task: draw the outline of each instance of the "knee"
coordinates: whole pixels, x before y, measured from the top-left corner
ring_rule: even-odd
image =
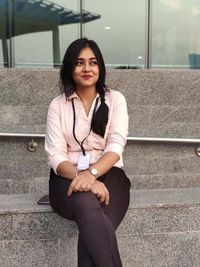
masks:
[[[99,202],[96,196],[91,192],[77,192],[72,194],[73,202],[73,209],[74,213],[83,216],[83,215],[92,214],[90,213],[94,210],[97,211],[101,211],[101,207]]]

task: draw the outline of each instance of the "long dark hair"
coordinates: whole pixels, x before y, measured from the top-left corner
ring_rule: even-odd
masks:
[[[96,89],[100,96],[101,104],[98,109],[93,118],[92,123],[92,128],[93,132],[103,137],[104,137],[106,127],[108,120],[108,113],[109,109],[105,101],[105,93],[108,89],[105,83],[106,70],[104,60],[101,52],[97,44],[93,40],[89,40],[86,38],[82,38],[76,40],[70,44],[65,53],[62,63],[60,71],[60,88],[62,93],[65,93],[66,98],[73,94],[76,89],[76,85],[74,81],[72,76],[74,69],[76,65],[77,59],[82,49],[88,47],[92,50],[95,55],[99,69],[99,78],[96,84]]]

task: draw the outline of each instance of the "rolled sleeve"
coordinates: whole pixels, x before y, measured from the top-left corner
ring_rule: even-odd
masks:
[[[53,169],[56,174],[57,174],[57,168],[60,163],[64,161],[68,161],[67,150],[67,145],[61,125],[61,122],[60,107],[58,102],[56,98],[50,104],[47,116],[47,121],[45,139],[45,149],[47,153],[48,163]]]
[[[123,95],[119,92],[115,92],[115,96],[113,98],[113,107],[112,111],[110,124],[109,126],[107,139],[106,146],[104,152],[105,153],[110,151],[116,153],[121,157],[126,143],[128,132],[128,123],[129,119],[127,110],[127,106],[126,101]]]

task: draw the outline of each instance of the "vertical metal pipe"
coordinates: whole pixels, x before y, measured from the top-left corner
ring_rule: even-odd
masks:
[[[9,65],[9,56],[8,49],[8,45],[6,37],[5,38],[3,37],[1,41],[2,41],[3,56],[4,68],[7,68]]]
[[[12,52],[11,53],[11,66],[14,67],[15,67],[15,50],[14,43],[15,29],[16,25],[14,17],[15,13],[14,15],[14,11],[15,1],[17,0],[11,0],[11,13],[12,11],[11,20],[11,48]]]
[[[60,50],[60,43],[59,32],[59,28],[57,27],[52,30],[53,44],[53,56],[54,68],[58,68],[60,63],[61,63]]]
[[[80,38],[84,37],[83,36],[83,0],[80,0]]]
[[[9,9],[10,11],[10,4],[9,6],[10,1],[6,1],[6,45],[7,53],[6,51],[7,57],[7,67],[10,67],[10,50],[8,46],[8,42],[9,44],[10,47],[10,36],[11,38],[10,31],[10,14]]]
[[[146,23],[145,27],[146,31],[145,49],[145,67],[146,69],[150,69],[151,68],[152,50],[152,1],[154,0],[146,0],[146,19],[145,17]]]
[[[8,23],[8,31],[9,47],[9,58],[8,67],[12,68],[13,67],[15,66],[14,57],[14,25],[14,9],[14,5],[13,0],[8,0],[8,6],[7,4],[8,12],[8,17],[7,15]]]

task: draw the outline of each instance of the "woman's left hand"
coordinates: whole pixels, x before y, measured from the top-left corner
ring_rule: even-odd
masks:
[[[96,180],[95,176],[90,173],[90,171],[86,170],[81,172],[80,172],[72,181],[69,188],[67,195],[70,196],[71,196],[72,192],[83,191],[90,191],[92,187]]]

